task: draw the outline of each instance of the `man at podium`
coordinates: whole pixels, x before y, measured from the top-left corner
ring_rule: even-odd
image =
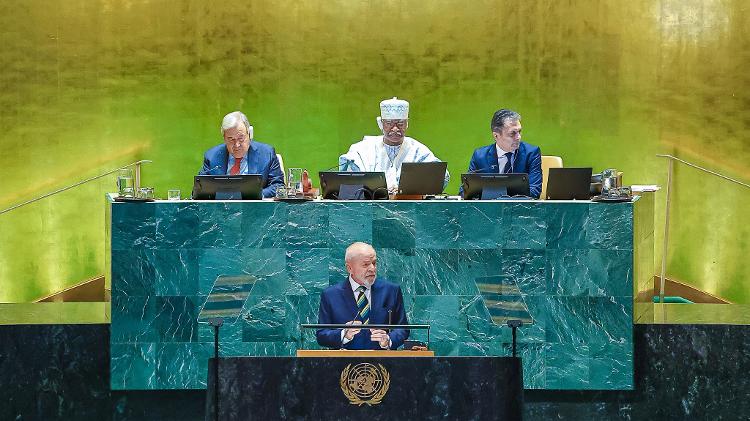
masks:
[[[356,241],[348,247],[345,254],[345,264],[349,277],[341,283],[329,287],[321,293],[318,324],[348,324],[354,327],[347,329],[320,329],[316,331],[317,341],[322,346],[337,349],[397,349],[409,335],[409,329],[393,329],[389,332],[382,329],[366,329],[367,324],[408,324],[404,308],[402,293],[399,285],[377,278],[377,257],[372,245]]]

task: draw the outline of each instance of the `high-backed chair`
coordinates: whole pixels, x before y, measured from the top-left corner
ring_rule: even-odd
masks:
[[[283,160],[282,155],[277,153],[276,155],[279,162],[281,172],[282,172],[284,183],[286,186],[286,177],[284,164]]]
[[[540,197],[543,201],[546,196],[546,190],[549,171],[550,168],[563,168],[563,163],[562,158],[557,156],[547,156],[543,155],[541,162],[543,177],[541,193]]]

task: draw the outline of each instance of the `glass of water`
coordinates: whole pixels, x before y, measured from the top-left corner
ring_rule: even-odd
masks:
[[[134,192],[133,173],[131,168],[124,168],[119,170],[117,178],[117,184],[118,192],[119,196],[124,197],[134,197]]]
[[[290,197],[294,197],[298,195],[302,195],[303,193],[302,181],[303,169],[301,168],[289,168],[288,173],[287,182],[287,195]]]
[[[181,199],[180,196],[180,190],[176,189],[171,189],[169,190],[168,191],[168,200],[173,201],[177,201]]]

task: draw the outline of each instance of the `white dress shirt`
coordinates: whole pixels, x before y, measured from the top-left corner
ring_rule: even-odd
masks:
[[[508,160],[505,154],[511,151],[505,151],[496,144],[496,147],[498,159],[498,173],[502,173]],[[513,155],[510,156],[513,157]],[[512,168],[511,171],[513,170]]]

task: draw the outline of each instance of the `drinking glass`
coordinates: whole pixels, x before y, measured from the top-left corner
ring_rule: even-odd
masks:
[[[117,178],[117,184],[118,192],[119,196],[133,197],[134,195],[133,173],[131,168],[124,168],[119,170]]]
[[[138,197],[142,199],[153,199],[154,197],[154,188],[152,187],[140,187],[138,191]]]
[[[292,197],[303,194],[302,178],[303,172],[303,168],[289,168],[288,172],[287,183],[287,196]]]
[[[173,201],[177,201],[181,199],[180,196],[180,190],[176,189],[171,189],[169,190],[168,191],[168,200]]]

